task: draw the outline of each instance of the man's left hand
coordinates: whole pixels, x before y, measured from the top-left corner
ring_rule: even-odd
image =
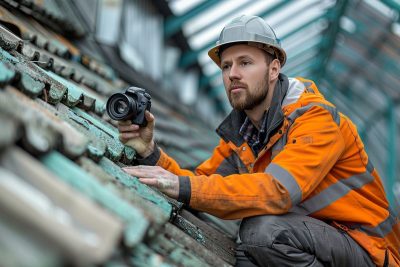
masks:
[[[166,170],[159,166],[152,166],[141,165],[137,166],[124,167],[123,170],[129,174],[138,178],[139,178],[139,181],[147,185],[152,186],[156,188],[170,197],[177,199],[179,195],[179,180],[178,176]]]

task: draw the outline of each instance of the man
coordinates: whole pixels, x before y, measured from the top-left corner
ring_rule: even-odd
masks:
[[[222,31],[216,46],[209,51],[209,56],[221,69],[226,92],[233,109],[217,130],[221,138],[211,157],[203,163],[193,172],[183,169],[153,142],[154,116],[147,112],[148,127],[140,128],[127,122],[119,124],[120,139],[135,149],[142,158],[139,166],[125,168],[126,172],[139,178],[141,182],[153,186],[197,210],[203,211],[225,219],[243,219],[239,233],[241,241],[236,252],[237,266],[400,266],[400,221],[390,212],[381,181],[377,172],[369,160],[355,126],[329,102],[321,95],[313,82],[302,78],[288,78],[279,72],[287,57],[273,31],[261,18],[253,16],[241,16],[228,24]]]

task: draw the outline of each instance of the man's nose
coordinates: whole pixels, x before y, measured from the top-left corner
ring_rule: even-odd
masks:
[[[241,78],[240,70],[239,69],[237,65],[233,64],[230,69],[229,74],[229,79],[232,80],[237,80]]]

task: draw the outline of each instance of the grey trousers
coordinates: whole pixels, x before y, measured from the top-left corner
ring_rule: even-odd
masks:
[[[268,266],[338,266],[342,267],[349,266],[375,266],[366,251],[344,232],[333,227],[319,220],[307,216],[291,213],[281,215],[270,215],[258,216],[244,219],[240,227],[239,234],[242,243],[238,245],[236,252],[236,266],[241,267]]]

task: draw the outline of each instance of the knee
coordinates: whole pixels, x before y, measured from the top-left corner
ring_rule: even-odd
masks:
[[[241,240],[243,244],[251,245],[266,246],[270,246],[273,242],[277,234],[283,230],[287,229],[284,216],[282,215],[262,215],[243,219],[239,231],[239,235]]]

